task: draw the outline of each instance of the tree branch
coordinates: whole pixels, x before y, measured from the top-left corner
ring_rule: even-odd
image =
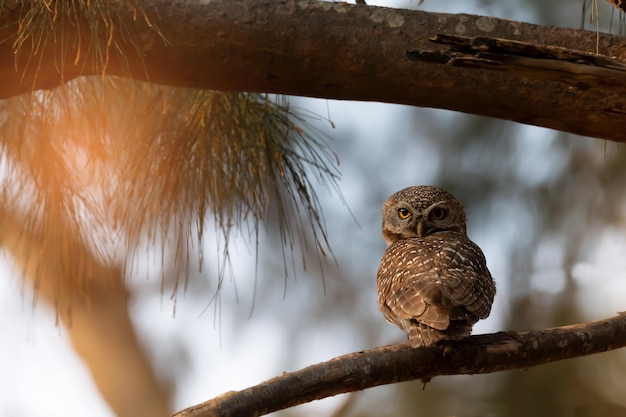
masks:
[[[137,4],[145,11],[146,19],[137,18],[137,12],[124,6],[111,13],[117,26],[124,26],[126,37],[115,29],[116,51],[112,50],[103,69],[89,48],[98,32],[86,23],[59,25],[48,36],[65,37],[69,42],[24,43],[18,55],[14,49],[20,19],[30,2],[16,2],[22,9],[2,11],[0,22],[0,97],[7,97],[41,88],[52,88],[77,76],[103,73],[174,86],[232,91],[264,92],[337,99],[387,102],[446,109],[515,121],[585,135],[619,141],[626,141],[626,95],[620,86],[622,78],[599,85],[588,86],[588,72],[602,66],[602,59],[592,65],[572,61],[565,72],[538,66],[532,71],[505,72],[497,65],[458,65],[462,60],[441,62],[410,59],[406,51],[447,55],[455,53],[454,45],[431,41],[447,36],[523,42],[541,47],[563,48],[571,53],[599,54],[615,63],[626,58],[626,38],[601,34],[597,45],[596,32],[540,26],[480,16],[442,14],[310,0],[215,0],[208,2],[191,2],[183,0],[136,0]],[[510,58],[510,51],[490,51],[502,62]],[[159,33],[145,21],[158,26]],[[613,75],[623,70],[611,68]],[[550,61],[556,63],[561,58],[553,57]]]
[[[258,416],[315,400],[381,385],[420,379],[427,380],[438,375],[480,374],[516,369],[523,369],[547,363],[611,350],[626,346],[626,312],[614,317],[587,323],[529,332],[505,332],[474,336],[458,342],[449,342],[430,347],[412,348],[407,344],[391,345],[346,355],[293,372],[282,375],[241,391],[231,391],[206,402],[186,409],[176,414],[176,417],[219,417],[251,415]]]

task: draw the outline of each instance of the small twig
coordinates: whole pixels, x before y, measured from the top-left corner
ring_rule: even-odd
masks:
[[[475,374],[488,373],[514,369],[523,369],[547,363],[611,350],[626,346],[626,312],[611,318],[587,323],[529,332],[504,332],[469,337],[461,341],[442,343],[431,347],[412,348],[407,344],[396,344],[341,356],[291,373],[287,373],[241,391],[231,391],[206,402],[186,409],[176,414],[175,417],[259,416],[315,400],[381,385],[411,380],[426,379],[441,375]]]
[[[616,7],[624,11],[626,11],[626,1],[622,0],[606,0],[608,1]]]

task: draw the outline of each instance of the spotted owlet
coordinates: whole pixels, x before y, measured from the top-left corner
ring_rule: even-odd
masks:
[[[379,307],[388,322],[398,326],[407,332],[410,346],[428,346],[442,339],[457,340],[469,336],[473,325],[489,315],[496,291],[495,284],[487,267],[485,258],[480,248],[467,237],[465,212],[463,206],[449,193],[442,189],[431,186],[416,186],[406,188],[389,197],[383,207],[383,236],[387,244],[377,276]]]

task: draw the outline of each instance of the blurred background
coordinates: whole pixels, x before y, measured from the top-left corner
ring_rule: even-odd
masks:
[[[392,105],[292,98],[291,105],[321,116],[312,122],[328,136],[328,146],[339,158],[341,198],[324,184],[314,183],[322,207],[332,254],[320,261],[312,246],[284,255],[280,236],[270,223],[260,231],[258,251],[246,232],[235,234],[229,242],[229,263],[222,283],[217,278],[223,259],[223,235],[209,220],[204,233],[203,259],[192,249],[190,265],[204,264],[201,272],[192,266],[185,290],[173,288],[181,282],[172,278],[166,258],[147,243],[126,261],[130,314],[145,352],[170,398],[175,411],[231,390],[240,390],[272,377],[351,352],[404,341],[406,335],[385,321],[377,309],[375,275],[385,246],[381,234],[381,206],[387,197],[405,186],[421,184],[439,185],[454,194],[468,209],[468,234],[483,250],[499,290],[490,318],[475,325],[474,334],[507,330],[532,330],[599,319],[626,310],[626,152],[623,145],[524,125],[444,111]],[[275,413],[281,416],[332,415],[339,409],[344,416],[626,416],[626,352],[621,350],[523,370],[484,375],[435,378],[423,391],[420,381],[392,385],[336,397]],[[73,353],[66,326],[59,324],[53,308],[43,301],[33,305],[32,285],[25,284],[11,254],[5,252],[0,281],[0,415],[16,417],[57,416],[113,417],[113,412],[101,398],[82,360]],[[416,1],[369,0],[367,4],[441,12],[479,14],[539,24],[594,29],[618,33],[620,16],[602,1],[593,20],[581,1],[426,1],[418,6]]]

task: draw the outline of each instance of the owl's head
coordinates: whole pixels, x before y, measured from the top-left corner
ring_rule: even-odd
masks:
[[[440,188],[432,186],[412,186],[399,191],[388,198],[383,207],[383,236],[388,245],[398,240],[413,238],[420,238],[434,234],[448,232],[455,232],[466,234],[466,216],[462,204],[446,191]]]

